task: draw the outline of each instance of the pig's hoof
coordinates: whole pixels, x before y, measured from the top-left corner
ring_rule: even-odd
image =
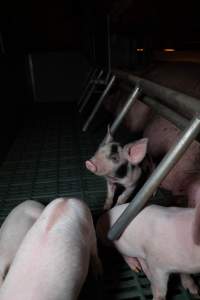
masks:
[[[105,203],[103,209],[104,210],[109,210],[111,208],[112,204],[113,203]]]
[[[93,265],[93,273],[96,280],[101,280],[103,276],[103,269],[102,264],[100,260],[99,258],[98,261],[97,259]]]
[[[200,294],[199,293],[197,294],[191,294],[193,298],[198,299],[200,299]]]
[[[138,267],[136,266],[132,268],[132,271],[136,273],[142,272],[140,271],[142,270]]]
[[[191,288],[189,289],[188,290],[192,296],[192,297],[196,299],[200,299],[200,291],[199,287],[195,284],[192,286],[192,290]]]
[[[100,279],[103,275],[103,268],[102,263],[99,257],[95,255],[93,256],[91,256],[91,265],[92,271],[94,275],[94,276],[96,279]]]
[[[200,299],[200,290],[199,286],[195,284],[195,291],[190,291],[190,295],[191,294],[193,298],[198,299]]]

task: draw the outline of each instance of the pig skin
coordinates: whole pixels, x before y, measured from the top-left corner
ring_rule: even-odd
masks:
[[[0,287],[2,283],[19,247],[23,239],[29,230],[43,211],[44,207],[41,203],[31,200],[27,200],[14,208],[9,214],[3,223],[0,229]]]
[[[186,196],[188,200],[188,204],[190,207],[194,207],[198,201],[196,190],[198,185],[199,193],[200,191],[200,145],[198,142],[194,141],[187,150],[181,158],[173,168],[159,186],[171,191],[175,196]],[[156,116],[149,124],[144,131],[143,136],[148,137],[149,141],[149,146],[148,150],[150,154],[154,160],[160,159],[168,152],[171,147],[177,140],[180,134],[180,130],[176,128],[173,124],[161,117]]]
[[[178,138],[180,134],[180,130],[170,122],[164,118],[152,112],[150,108],[137,99],[128,112],[124,119],[124,125],[133,132],[138,134],[143,132],[143,136],[149,139],[148,149],[148,154],[158,163],[164,155],[168,152],[171,147]],[[181,197],[187,199],[189,207],[194,207],[199,200],[197,196],[197,191],[198,189],[200,194],[200,144],[195,140],[190,146],[185,153],[162,182],[160,186],[165,189],[171,191],[174,196],[180,201]],[[117,113],[122,108],[125,101],[124,97],[119,98],[119,91],[116,95],[117,99],[117,106],[115,100],[115,110],[112,112]],[[106,105],[107,109],[112,108],[112,103],[114,96],[113,94],[111,99],[108,99]]]
[[[156,205],[152,205],[143,209],[127,227],[124,231],[119,239],[113,242],[114,247],[121,253],[125,260],[130,265],[131,269],[135,267],[135,256],[149,280],[150,280],[153,294],[153,300],[166,300],[168,278],[171,273],[180,273],[183,286],[196,296],[198,295],[198,288],[189,274],[200,272],[200,233],[198,232],[196,243],[194,242],[195,228],[195,223],[199,222],[200,210],[200,205],[197,206],[196,210],[191,208],[178,208],[176,207],[166,208]],[[113,208],[100,217],[97,224],[97,236],[105,243],[107,233],[109,229],[115,222],[128,205],[127,203]]]
[[[94,156],[85,162],[86,168],[96,175],[102,176],[106,179],[107,185],[107,197],[105,201],[104,208],[105,210],[110,208],[112,206],[115,192],[118,183],[124,187],[124,191],[120,194],[116,202],[116,205],[122,204],[126,202],[138,184],[139,180],[144,172],[141,165],[145,158],[147,150],[148,139],[141,139],[136,141],[132,143],[127,144],[123,147],[118,143],[114,141],[109,129],[103,143],[99,147],[95,153]],[[145,168],[148,169],[147,163]]]
[[[30,230],[23,241],[18,251],[0,291],[0,300],[72,300],[77,299],[78,295],[87,275],[90,258],[93,267],[96,272],[101,272],[101,265],[97,255],[96,238],[91,214],[89,208],[81,200],[70,198],[58,198],[50,203]]]

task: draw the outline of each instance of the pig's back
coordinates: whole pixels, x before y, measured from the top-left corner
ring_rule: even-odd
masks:
[[[193,237],[193,223],[195,215],[195,210],[187,208],[179,208],[173,207],[169,208],[165,208],[157,206],[152,206],[148,212],[152,222],[147,224],[150,226],[147,233],[144,233],[145,245],[145,256],[149,263],[158,267],[167,269],[170,272],[188,272],[188,265],[192,274],[194,269],[195,269],[197,261],[194,260],[194,258],[197,254],[200,260],[200,255],[199,247],[194,244]],[[145,216],[148,218],[148,215]]]
[[[23,239],[28,231],[32,226],[42,212],[44,208],[44,206],[38,202],[30,200],[27,200],[16,207],[12,210],[3,223],[0,230],[0,270],[3,263],[4,267],[7,263],[8,268],[13,259]]]
[[[145,259],[149,254],[158,258],[168,253],[174,253],[175,247],[179,248],[181,243],[181,248],[186,243],[187,245],[191,245],[192,235],[192,223],[195,213],[193,209],[175,208],[176,207],[169,208],[165,208],[158,205],[151,205],[143,209],[129,225],[125,230],[119,240],[118,239],[115,243],[116,248],[124,255],[134,257],[139,257]],[[128,206],[126,203],[126,207],[116,209],[116,213],[112,212],[111,223],[112,225],[120,214]]]
[[[49,205],[38,220],[30,230],[19,250],[0,292],[0,300],[25,300],[29,299],[34,300],[67,300],[76,299],[87,272],[89,261],[90,235],[91,228],[90,220],[90,216],[87,210],[81,205],[74,205],[73,201],[53,201],[54,203]],[[85,222],[85,216],[89,221]]]

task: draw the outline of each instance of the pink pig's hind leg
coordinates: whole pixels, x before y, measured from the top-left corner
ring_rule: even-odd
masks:
[[[103,270],[101,261],[98,254],[97,244],[96,235],[94,228],[93,226],[92,231],[92,233],[91,240],[92,238],[91,245],[90,262],[93,274],[96,279],[100,279],[101,278],[103,274]]]
[[[136,272],[140,272],[142,269],[140,263],[138,259],[134,257],[123,256],[124,259],[129,266],[132,271]]]
[[[191,294],[192,295],[199,298],[199,288],[194,281],[192,277],[188,274],[180,274],[181,282],[184,288],[184,289],[188,289]]]
[[[151,277],[150,279],[153,296],[153,300],[166,300],[167,288],[168,281],[169,277],[169,274],[165,272],[161,269],[155,268],[148,268],[150,269]]]
[[[104,210],[107,210],[111,208],[112,207],[114,195],[116,190],[116,184],[113,183],[108,180],[107,181],[107,197],[105,201],[104,208]]]

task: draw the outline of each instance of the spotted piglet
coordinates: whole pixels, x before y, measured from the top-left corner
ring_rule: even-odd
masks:
[[[142,170],[140,164],[144,159],[147,151],[147,147],[148,139],[146,138],[141,139],[134,142],[126,145],[123,147],[118,143],[114,141],[111,135],[108,127],[108,132],[104,141],[99,147],[94,155],[91,159],[86,161],[86,168],[95,174],[99,176],[105,177],[107,184],[107,197],[104,205],[104,209],[110,209],[113,203],[113,200],[117,185],[118,184],[124,187],[123,193],[119,196],[115,205],[119,205],[125,203],[135,188],[142,174]]]

